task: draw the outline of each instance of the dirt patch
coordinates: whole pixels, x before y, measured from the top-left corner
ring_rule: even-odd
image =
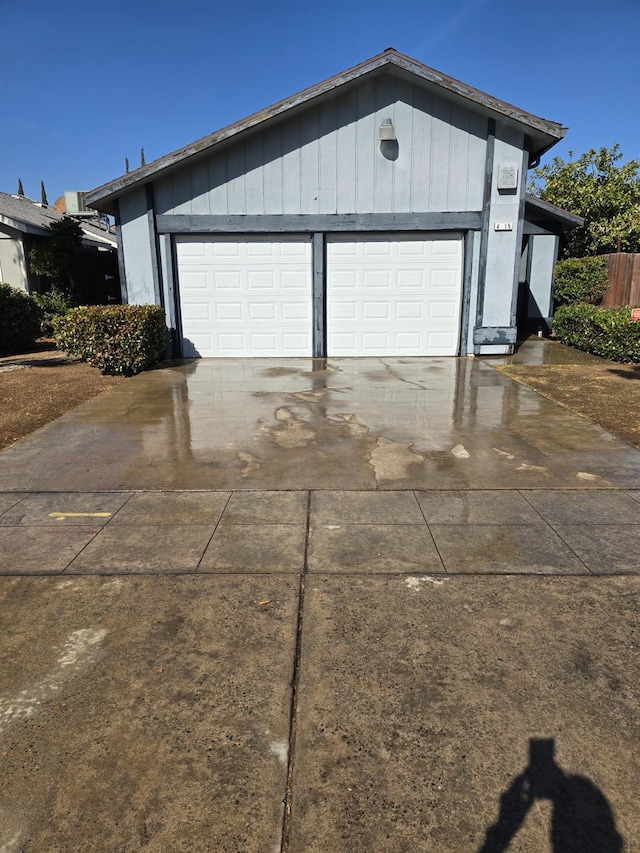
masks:
[[[590,419],[614,435],[635,446],[640,448],[640,365],[627,365],[604,362],[604,363],[545,365],[495,365],[496,369],[515,380],[573,411]]]
[[[38,342],[33,352],[0,357],[0,449],[4,448],[84,402],[125,381],[123,377],[102,376],[97,369],[69,358],[63,353],[57,351],[51,341]]]

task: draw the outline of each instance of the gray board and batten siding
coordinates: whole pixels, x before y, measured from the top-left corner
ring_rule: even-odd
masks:
[[[486,117],[460,107],[407,82],[385,75],[366,81],[331,100],[293,116],[211,154],[190,166],[155,182],[156,214],[209,214],[252,215],[475,211],[482,208],[483,179],[487,130]],[[392,120],[398,142],[397,160],[391,162],[381,155],[377,129],[387,117]]]
[[[111,183],[118,188],[109,199],[116,212],[126,277],[127,302],[164,304],[174,341],[180,339],[180,299],[174,235],[181,234],[308,234],[313,243],[314,356],[320,355],[326,333],[322,300],[323,248],[327,235],[338,232],[455,232],[466,237],[462,292],[460,353],[507,353],[516,333],[516,306],[524,216],[526,170],[532,147],[526,124],[485,108],[479,99],[466,101],[417,77],[397,72],[393,65],[336,86],[318,98],[311,97],[280,113],[265,111],[265,119],[245,121],[247,126],[187,155],[168,155],[167,165],[142,168],[137,184],[130,175]],[[517,186],[506,192],[498,189],[498,171],[506,163],[517,168]],[[398,145],[390,154],[381,149],[379,126],[390,118]],[[106,199],[108,186],[94,194]]]

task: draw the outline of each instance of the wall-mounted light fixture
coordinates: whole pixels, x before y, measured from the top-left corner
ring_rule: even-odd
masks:
[[[381,142],[392,141],[396,140],[395,132],[392,120],[388,118],[384,119],[380,126],[379,131],[379,137]]]
[[[389,160],[393,161],[397,160],[399,151],[398,144],[393,123],[391,118],[385,118],[382,122],[379,128],[380,149],[382,156]]]

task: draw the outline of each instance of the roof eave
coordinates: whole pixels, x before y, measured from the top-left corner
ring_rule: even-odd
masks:
[[[528,193],[525,199],[525,205],[534,208],[539,214],[552,219],[560,223],[565,230],[583,226],[585,221],[583,217],[565,210]]]
[[[48,228],[39,226],[27,222],[0,214],[0,223],[23,233],[41,236],[42,235],[48,235]]]

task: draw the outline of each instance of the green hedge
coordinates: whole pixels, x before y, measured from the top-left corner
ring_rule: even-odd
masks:
[[[33,346],[36,339],[40,334],[40,310],[31,296],[5,283],[0,283],[0,353],[8,353],[26,350]]]
[[[640,322],[631,322],[631,308],[602,308],[591,305],[562,305],[555,313],[553,323],[553,333],[562,343],[591,353],[613,361],[624,362],[640,362]]]
[[[554,274],[553,297],[556,305],[583,303],[600,304],[609,286],[608,279],[608,260],[606,256],[563,259],[556,264]]]
[[[100,369],[103,374],[115,374],[132,375],[138,373],[156,363],[164,355],[166,339],[165,316],[161,307],[149,305],[138,306],[128,305],[111,306],[84,306],[72,309],[62,316],[53,318],[54,334],[58,348]]]
[[[41,331],[43,336],[49,337],[53,335],[53,318],[63,315],[76,304],[70,294],[59,286],[53,285],[49,290],[33,294],[33,299],[39,307],[42,315],[41,324]]]

